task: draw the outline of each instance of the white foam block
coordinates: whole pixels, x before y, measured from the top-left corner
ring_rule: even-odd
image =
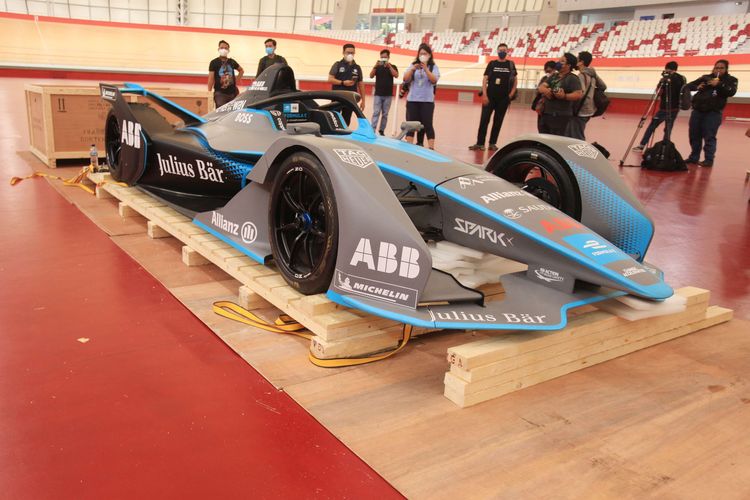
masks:
[[[646,300],[627,296],[605,301],[595,304],[597,308],[613,314],[629,321],[633,321],[653,317],[683,312],[686,308],[686,298],[675,295],[672,297],[660,302]],[[629,299],[624,301],[620,299]]]

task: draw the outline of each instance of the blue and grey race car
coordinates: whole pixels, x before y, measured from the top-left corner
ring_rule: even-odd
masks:
[[[202,117],[136,85],[100,85],[101,96],[113,106],[106,119],[106,155],[113,179],[134,185],[193,217],[194,223],[263,264],[273,263],[289,284],[304,294],[326,293],[333,302],[416,326],[456,329],[558,329],[565,326],[567,309],[628,294],[649,301],[661,301],[674,294],[658,270],[643,261],[654,231],[653,222],[598,149],[584,142],[555,136],[528,135],[511,142],[492,157],[485,170],[396,139],[377,136],[350,92],[297,91],[291,67],[276,64],[265,71],[238,98]],[[436,244],[492,259],[496,256],[527,265],[522,271],[493,276],[505,290],[502,300],[487,301],[477,286],[462,282],[445,269],[446,254],[434,251]],[[142,95],[181,121],[174,126],[149,103],[128,102],[123,94]],[[346,109],[354,115],[349,128],[341,116]],[[421,126],[407,121],[402,127],[406,132]]]

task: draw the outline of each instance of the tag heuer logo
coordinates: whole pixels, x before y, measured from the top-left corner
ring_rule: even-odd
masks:
[[[374,163],[370,156],[365,152],[361,150],[345,149],[334,149],[334,151],[343,162],[359,168],[365,168]]]
[[[570,144],[568,147],[570,149],[579,156],[594,159],[598,157],[599,153],[598,149],[591,145],[586,143]]]

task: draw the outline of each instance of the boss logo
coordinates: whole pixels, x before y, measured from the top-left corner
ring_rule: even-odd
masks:
[[[242,112],[243,113],[238,113],[235,117],[234,121],[238,123],[247,124],[251,124],[254,115],[255,114]]]
[[[415,248],[405,246],[401,248],[400,256],[397,257],[399,248],[394,244],[387,242],[380,242],[377,255],[373,254],[370,240],[367,238],[361,238],[358,243],[355,251],[350,262],[351,266],[356,267],[363,263],[370,270],[388,274],[392,274],[398,272],[398,275],[405,278],[412,279],[418,276],[421,268],[418,262],[419,256],[419,251]]]

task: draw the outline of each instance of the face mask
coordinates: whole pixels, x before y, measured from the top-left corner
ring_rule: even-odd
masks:
[[[222,49],[224,48],[220,49],[219,48],[218,52],[221,58],[222,57],[227,57],[229,50],[227,49]]]
[[[384,64],[388,62],[390,60],[387,58],[381,58],[380,61]]]
[[[274,47],[265,47],[265,51],[267,55],[270,55],[274,53]]]
[[[428,55],[420,55],[419,57],[419,61],[426,64],[429,60],[430,59]]]
[[[507,57],[507,52],[505,51],[498,51],[498,55],[500,59],[505,59],[506,55]]]
[[[563,64],[560,62],[556,62],[555,65],[555,71],[561,71]]]
[[[354,59],[354,55],[352,54],[346,54],[344,58],[346,62],[352,62]]]

